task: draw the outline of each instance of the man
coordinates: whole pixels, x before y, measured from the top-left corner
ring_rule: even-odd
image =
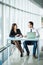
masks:
[[[23,45],[24,43],[24,47],[26,51],[28,56],[29,56],[29,52],[30,53],[27,45],[34,45],[33,50],[33,57],[36,58],[37,58],[35,54],[36,54],[37,45],[37,41],[24,41]],[[33,28],[33,24],[34,25],[32,21],[29,21],[28,24],[28,32],[35,32],[37,37],[38,35],[39,37],[38,31],[37,30]]]

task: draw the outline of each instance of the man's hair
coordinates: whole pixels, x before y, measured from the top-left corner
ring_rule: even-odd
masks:
[[[32,21],[29,21],[29,23],[33,26],[34,25]]]

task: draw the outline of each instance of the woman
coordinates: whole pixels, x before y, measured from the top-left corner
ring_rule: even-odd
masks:
[[[17,25],[18,24],[14,23],[12,24],[12,28],[9,36],[11,37],[15,37],[15,36],[19,37],[20,36],[24,36],[20,33],[22,32],[18,29],[17,30]],[[16,46],[20,52],[22,54],[19,56],[23,57],[23,50],[21,46],[21,41],[11,41],[12,44],[16,45]]]

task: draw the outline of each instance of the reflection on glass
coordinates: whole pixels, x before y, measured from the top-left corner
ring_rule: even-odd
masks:
[[[3,0],[3,2],[9,4],[9,0]]]
[[[8,59],[10,55],[12,55],[11,51],[12,47],[12,45],[8,47],[7,48],[0,52],[0,65],[1,65]]]
[[[1,40],[2,34],[2,5],[0,3],[0,46],[2,43],[2,38]]]
[[[4,16],[4,45],[8,44],[7,43],[7,37],[9,36],[10,26],[9,15],[9,7],[7,6],[3,6],[4,10],[3,12]]]
[[[14,4],[15,0],[11,0],[10,3],[10,5],[14,6]]]
[[[3,0],[0,0],[1,1]]]
[[[15,13],[13,12],[15,12],[13,8],[10,8],[10,20],[11,26],[13,22],[14,24],[15,20]]]

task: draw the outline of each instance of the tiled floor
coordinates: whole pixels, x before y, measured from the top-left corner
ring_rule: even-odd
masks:
[[[25,55],[27,54],[25,53],[24,52],[24,56],[21,58],[19,54],[20,54],[18,50],[16,48],[14,52],[3,64],[4,65],[43,65],[43,60],[39,60],[38,62],[38,59],[35,59],[33,58],[31,52],[29,57]],[[13,52],[13,51],[12,50],[12,52]]]

